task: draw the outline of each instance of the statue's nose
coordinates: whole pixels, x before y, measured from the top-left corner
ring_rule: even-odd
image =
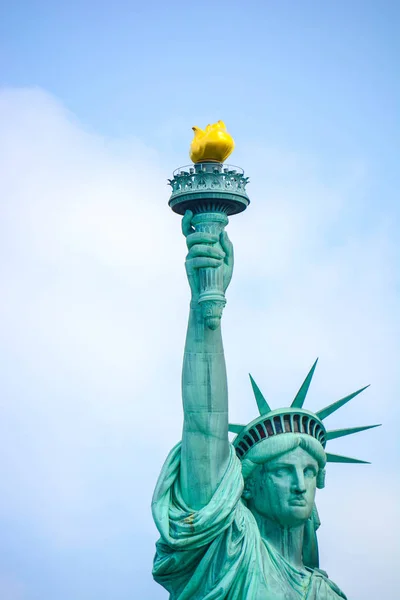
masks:
[[[296,470],[294,477],[295,477],[294,484],[293,488],[295,493],[300,495],[305,493],[306,489],[304,477],[302,470]]]

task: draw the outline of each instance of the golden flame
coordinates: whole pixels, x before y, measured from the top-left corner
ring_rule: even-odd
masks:
[[[203,130],[197,127],[193,127],[194,135],[190,149],[190,158],[195,163],[206,161],[212,161],[222,163],[229,157],[233,150],[235,145],[232,136],[228,133],[225,124],[220,119],[217,123],[209,125]]]

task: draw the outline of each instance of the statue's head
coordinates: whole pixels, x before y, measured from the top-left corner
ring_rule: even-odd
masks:
[[[296,433],[288,433],[265,440],[251,451],[242,462],[243,473],[245,478],[245,485],[243,496],[249,509],[261,516],[276,522],[284,527],[293,527],[303,524],[311,517],[314,506],[316,488],[324,486],[324,469],[326,461],[326,456],[323,448],[319,442],[310,436]]]
[[[290,406],[282,409],[272,410],[254,380],[250,377],[260,416],[246,425],[230,424],[229,429],[237,435],[233,442],[238,457],[242,464],[242,471],[245,482],[243,497],[252,512],[273,520],[284,526],[292,527],[307,522],[305,530],[305,551],[308,556],[306,564],[313,567],[318,564],[315,529],[320,525],[314,502],[316,489],[324,487],[325,467],[326,462],[347,463],[364,463],[364,461],[325,452],[327,441],[377,426],[376,425],[356,427],[330,431],[326,430],[323,420],[360,393],[364,388],[360,389],[314,413],[302,408],[317,362],[316,360]]]

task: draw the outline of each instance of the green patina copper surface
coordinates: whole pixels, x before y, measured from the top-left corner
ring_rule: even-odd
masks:
[[[228,223],[228,216],[239,213],[246,209],[250,201],[246,192],[246,186],[248,179],[241,168],[227,165],[213,161],[208,161],[177,169],[174,173],[173,179],[168,181],[173,190],[168,204],[174,212],[183,215],[189,211],[192,216],[191,225],[198,234],[205,233],[213,236],[213,242],[203,242],[208,246],[208,250],[212,248],[222,250],[220,239],[225,227]],[[196,298],[208,328],[215,329],[219,327],[223,309],[226,303],[224,292],[226,288],[222,269],[215,268],[216,264],[212,262],[211,256],[208,266],[196,269],[199,280],[199,292]],[[192,254],[198,251],[197,247],[193,249]]]
[[[174,212],[184,215],[187,210],[191,210],[195,214],[199,212],[222,212],[229,216],[244,211],[250,202],[246,190],[246,186],[249,180],[241,168],[214,162],[204,162],[179,168],[174,172],[173,179],[168,180],[173,190],[168,204]]]
[[[316,361],[289,407],[272,409],[254,379],[250,376],[259,416],[247,425],[229,424],[227,379],[220,323],[227,289],[233,272],[233,248],[225,230],[229,215],[241,212],[250,203],[245,190],[247,178],[215,164],[199,165],[178,174],[170,181],[173,191],[169,204],[176,213],[183,214],[182,228],[187,244],[186,270],[191,292],[191,298],[182,374],[182,393],[184,417],[182,440],[170,453],[159,477],[152,504],[154,520],[160,533],[153,569],[154,578],[169,591],[171,600],[333,600],[346,597],[319,567],[318,548],[316,532],[320,524],[315,503],[316,489],[324,487],[326,462],[355,463],[364,461],[325,452],[325,446],[330,440],[359,432],[374,426],[354,427],[336,430],[328,430],[322,421],[361,392],[363,388],[314,413],[303,407],[316,365]],[[228,430],[238,434],[231,445],[228,438]]]

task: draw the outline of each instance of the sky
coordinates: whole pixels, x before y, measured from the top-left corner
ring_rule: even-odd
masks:
[[[183,264],[186,250],[178,216],[169,210],[167,180],[176,167],[187,164],[192,125],[204,126],[223,118],[237,145],[230,161],[245,169],[251,203],[247,211],[230,219],[228,230],[235,248],[235,268],[223,320],[232,422],[249,422],[257,413],[248,378],[250,371],[273,408],[289,404],[317,355],[320,359],[305,406],[314,411],[369,383],[371,387],[327,420],[329,429],[382,422],[383,427],[331,442],[330,451],[371,461],[371,465],[329,465],[325,489],[318,492],[321,566],[352,600],[396,599],[397,569],[400,560],[398,406],[400,348],[398,194],[400,5],[393,1],[270,1],[182,3],[73,1],[66,3],[20,0],[0,7],[0,454],[0,599],[5,600],[163,600],[168,594],[152,580],[151,569],[157,533],[150,514],[151,497],[163,460],[181,435],[180,373],[189,299]]]

